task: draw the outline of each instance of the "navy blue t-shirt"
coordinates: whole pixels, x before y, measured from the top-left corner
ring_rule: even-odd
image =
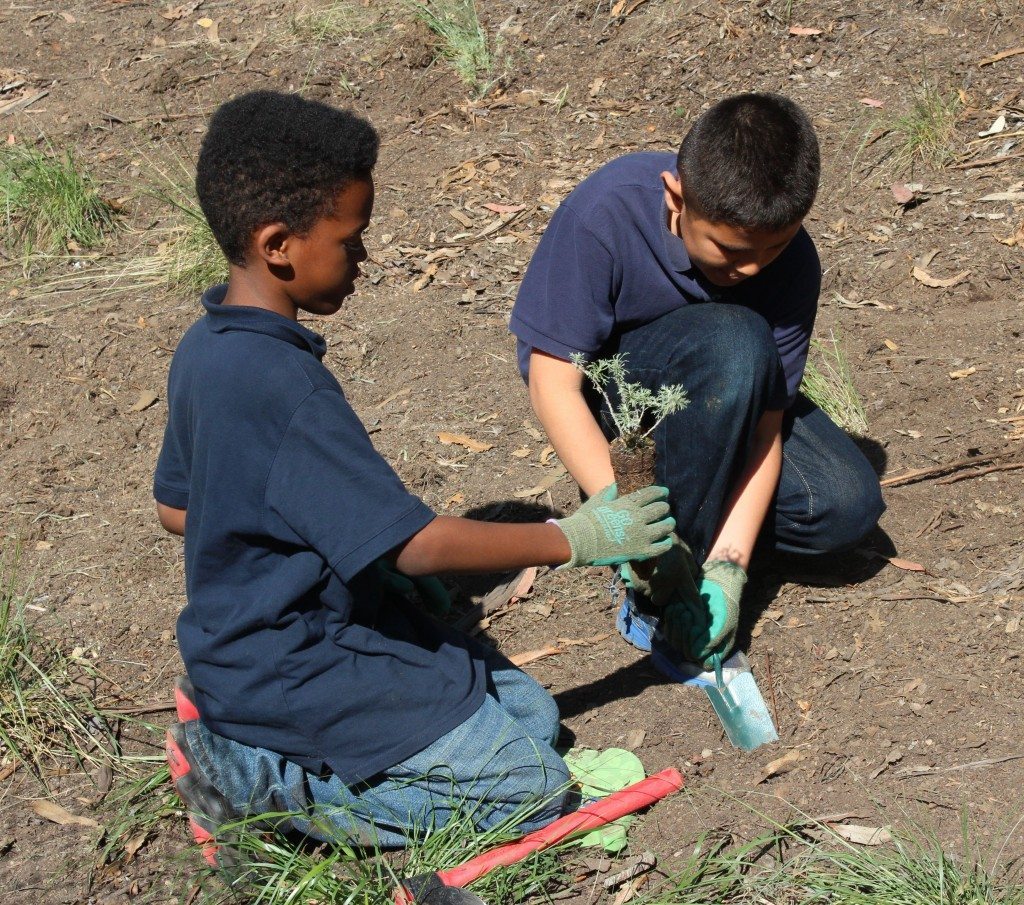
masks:
[[[413,755],[471,716],[482,705],[487,684],[482,662],[474,658],[456,633],[390,597],[383,600],[370,563],[419,531],[435,517],[431,510],[407,489],[372,444],[334,377],[321,362],[327,346],[320,336],[285,317],[261,309],[222,305],[224,285],[204,294],[205,315],[186,332],[175,353],[168,378],[169,420],[156,471],[154,493],[159,503],[187,510],[184,546],[187,604],[178,621],[178,640],[204,722],[216,733],[251,746],[268,748],[314,771],[326,765],[348,785],[363,780]]]
[[[669,230],[661,172],[676,172],[675,154],[662,152],[632,153],[609,162],[578,185],[558,207],[540,241],[521,284],[511,317],[510,330],[516,335],[520,370],[528,381],[529,356],[533,348],[567,360],[576,351],[589,360],[615,353],[620,335],[686,304],[715,301],[744,305],[764,316],[772,327],[787,381],[770,407],[780,409],[792,405],[801,381],[816,313],[821,277],[820,263],[812,241],[802,228],[779,257],[755,276],[725,289],[711,284],[689,260],[683,241]]]

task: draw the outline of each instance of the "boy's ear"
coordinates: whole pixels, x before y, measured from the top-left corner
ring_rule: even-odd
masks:
[[[279,267],[289,265],[288,250],[288,241],[292,235],[284,223],[277,222],[264,225],[255,231],[253,238],[252,250],[254,255],[269,265]]]
[[[681,214],[684,208],[683,187],[680,177],[676,173],[669,171],[662,171],[661,178],[664,186],[665,196],[665,201],[668,208],[672,213]]]

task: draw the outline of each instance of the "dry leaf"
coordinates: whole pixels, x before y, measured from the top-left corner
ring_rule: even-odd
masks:
[[[822,34],[822,29],[796,25],[794,25],[789,27],[789,34],[793,36],[813,36]]]
[[[482,452],[487,451],[493,448],[494,444],[479,441],[465,435],[445,432],[441,432],[437,435],[439,441],[445,445],[459,445],[472,452]]]
[[[801,751],[797,749],[793,749],[782,756],[768,763],[762,770],[762,774],[755,784],[760,784],[772,777],[787,772],[792,769],[795,765],[802,757]]]
[[[424,270],[422,275],[412,284],[412,292],[418,292],[425,288],[432,280],[439,268],[438,263],[430,263]]]
[[[516,458],[525,458],[530,456],[532,451],[529,447],[523,447],[512,451],[511,455]]]
[[[888,829],[857,825],[829,824],[829,829],[845,840],[857,845],[874,846],[890,842],[892,837]]]
[[[933,276],[921,267],[915,266],[912,272],[912,276],[920,282],[925,285],[932,288],[949,288],[957,285],[967,279],[971,272],[967,270],[961,272],[952,277],[939,279]]]
[[[902,205],[908,204],[914,200],[915,196],[914,192],[904,183],[891,183],[890,191],[897,202]]]
[[[126,860],[130,861],[145,843],[148,837],[148,832],[143,832],[130,840],[125,844],[124,849]]]
[[[860,104],[874,108],[879,108],[884,106],[884,101],[868,97],[860,98]]]
[[[982,202],[1019,202],[1024,201],[1024,192],[1016,191],[1006,191],[987,194],[978,200]]]
[[[1007,123],[1005,115],[1000,114],[988,129],[985,130],[978,133],[978,137],[987,137],[998,134],[1005,131]]]
[[[960,379],[971,376],[978,371],[976,367],[972,366],[962,369],[956,370],[949,372],[949,377],[952,379]]]
[[[556,655],[563,652],[561,648],[548,645],[546,647],[514,655],[509,658],[510,662],[515,666],[520,667],[544,658]]]
[[[548,445],[540,453],[538,457],[540,464],[546,466],[555,454],[554,446]]]
[[[889,339],[884,339],[883,342],[886,347],[891,351],[895,352],[899,351],[899,346],[893,341]]]
[[[642,746],[646,736],[646,731],[642,729],[637,729],[632,731],[627,735],[623,746],[629,751],[633,751]]]
[[[596,77],[589,87],[589,93],[591,97],[596,96],[603,88],[607,80],[602,77]]]
[[[515,498],[520,499],[535,497],[547,491],[560,481],[567,473],[564,466],[557,465],[535,486],[525,490],[516,491],[511,495]]]
[[[897,557],[884,557],[891,565],[899,569],[907,571],[924,572],[928,570],[920,563]]]
[[[515,213],[526,209],[526,205],[512,205],[497,203],[486,203],[481,206],[495,213],[506,214]]]
[[[99,827],[99,823],[91,818],[73,814],[58,804],[48,800],[42,799],[29,802],[30,808],[41,818],[60,825],[74,825],[86,827]]]
[[[978,66],[983,67],[1013,56],[1024,54],[1024,46],[1020,46],[1002,51],[992,56],[979,61]]]
[[[159,395],[149,390],[143,390],[134,404],[128,408],[130,412],[140,412],[153,405],[159,399]]]
[[[465,499],[463,492],[457,492],[443,503],[444,509],[447,509],[454,505],[463,503]]]

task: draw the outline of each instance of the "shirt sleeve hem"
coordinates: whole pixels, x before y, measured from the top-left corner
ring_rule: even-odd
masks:
[[[181,490],[160,482],[155,482],[153,492],[155,500],[159,503],[172,508],[181,509],[188,509],[189,492]]]
[[[437,516],[422,500],[416,499],[413,507],[381,531],[355,549],[347,552],[342,556],[330,561],[331,568],[346,582],[361,571],[372,562],[421,530]]]
[[[582,350],[565,344],[540,332],[527,324],[514,313],[510,320],[509,329],[521,342],[530,347],[567,360],[574,354],[592,355],[598,350]]]

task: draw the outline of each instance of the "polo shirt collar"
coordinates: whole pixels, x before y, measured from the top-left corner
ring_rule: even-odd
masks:
[[[660,223],[664,248],[665,259],[674,270],[681,273],[690,271],[695,268],[689,259],[684,242],[669,229],[669,210],[662,199]]]
[[[210,329],[217,334],[237,330],[261,333],[282,340],[310,352],[321,360],[326,352],[326,342],[322,336],[290,319],[279,314],[261,308],[222,304],[227,291],[227,284],[219,284],[206,290],[202,298]]]

